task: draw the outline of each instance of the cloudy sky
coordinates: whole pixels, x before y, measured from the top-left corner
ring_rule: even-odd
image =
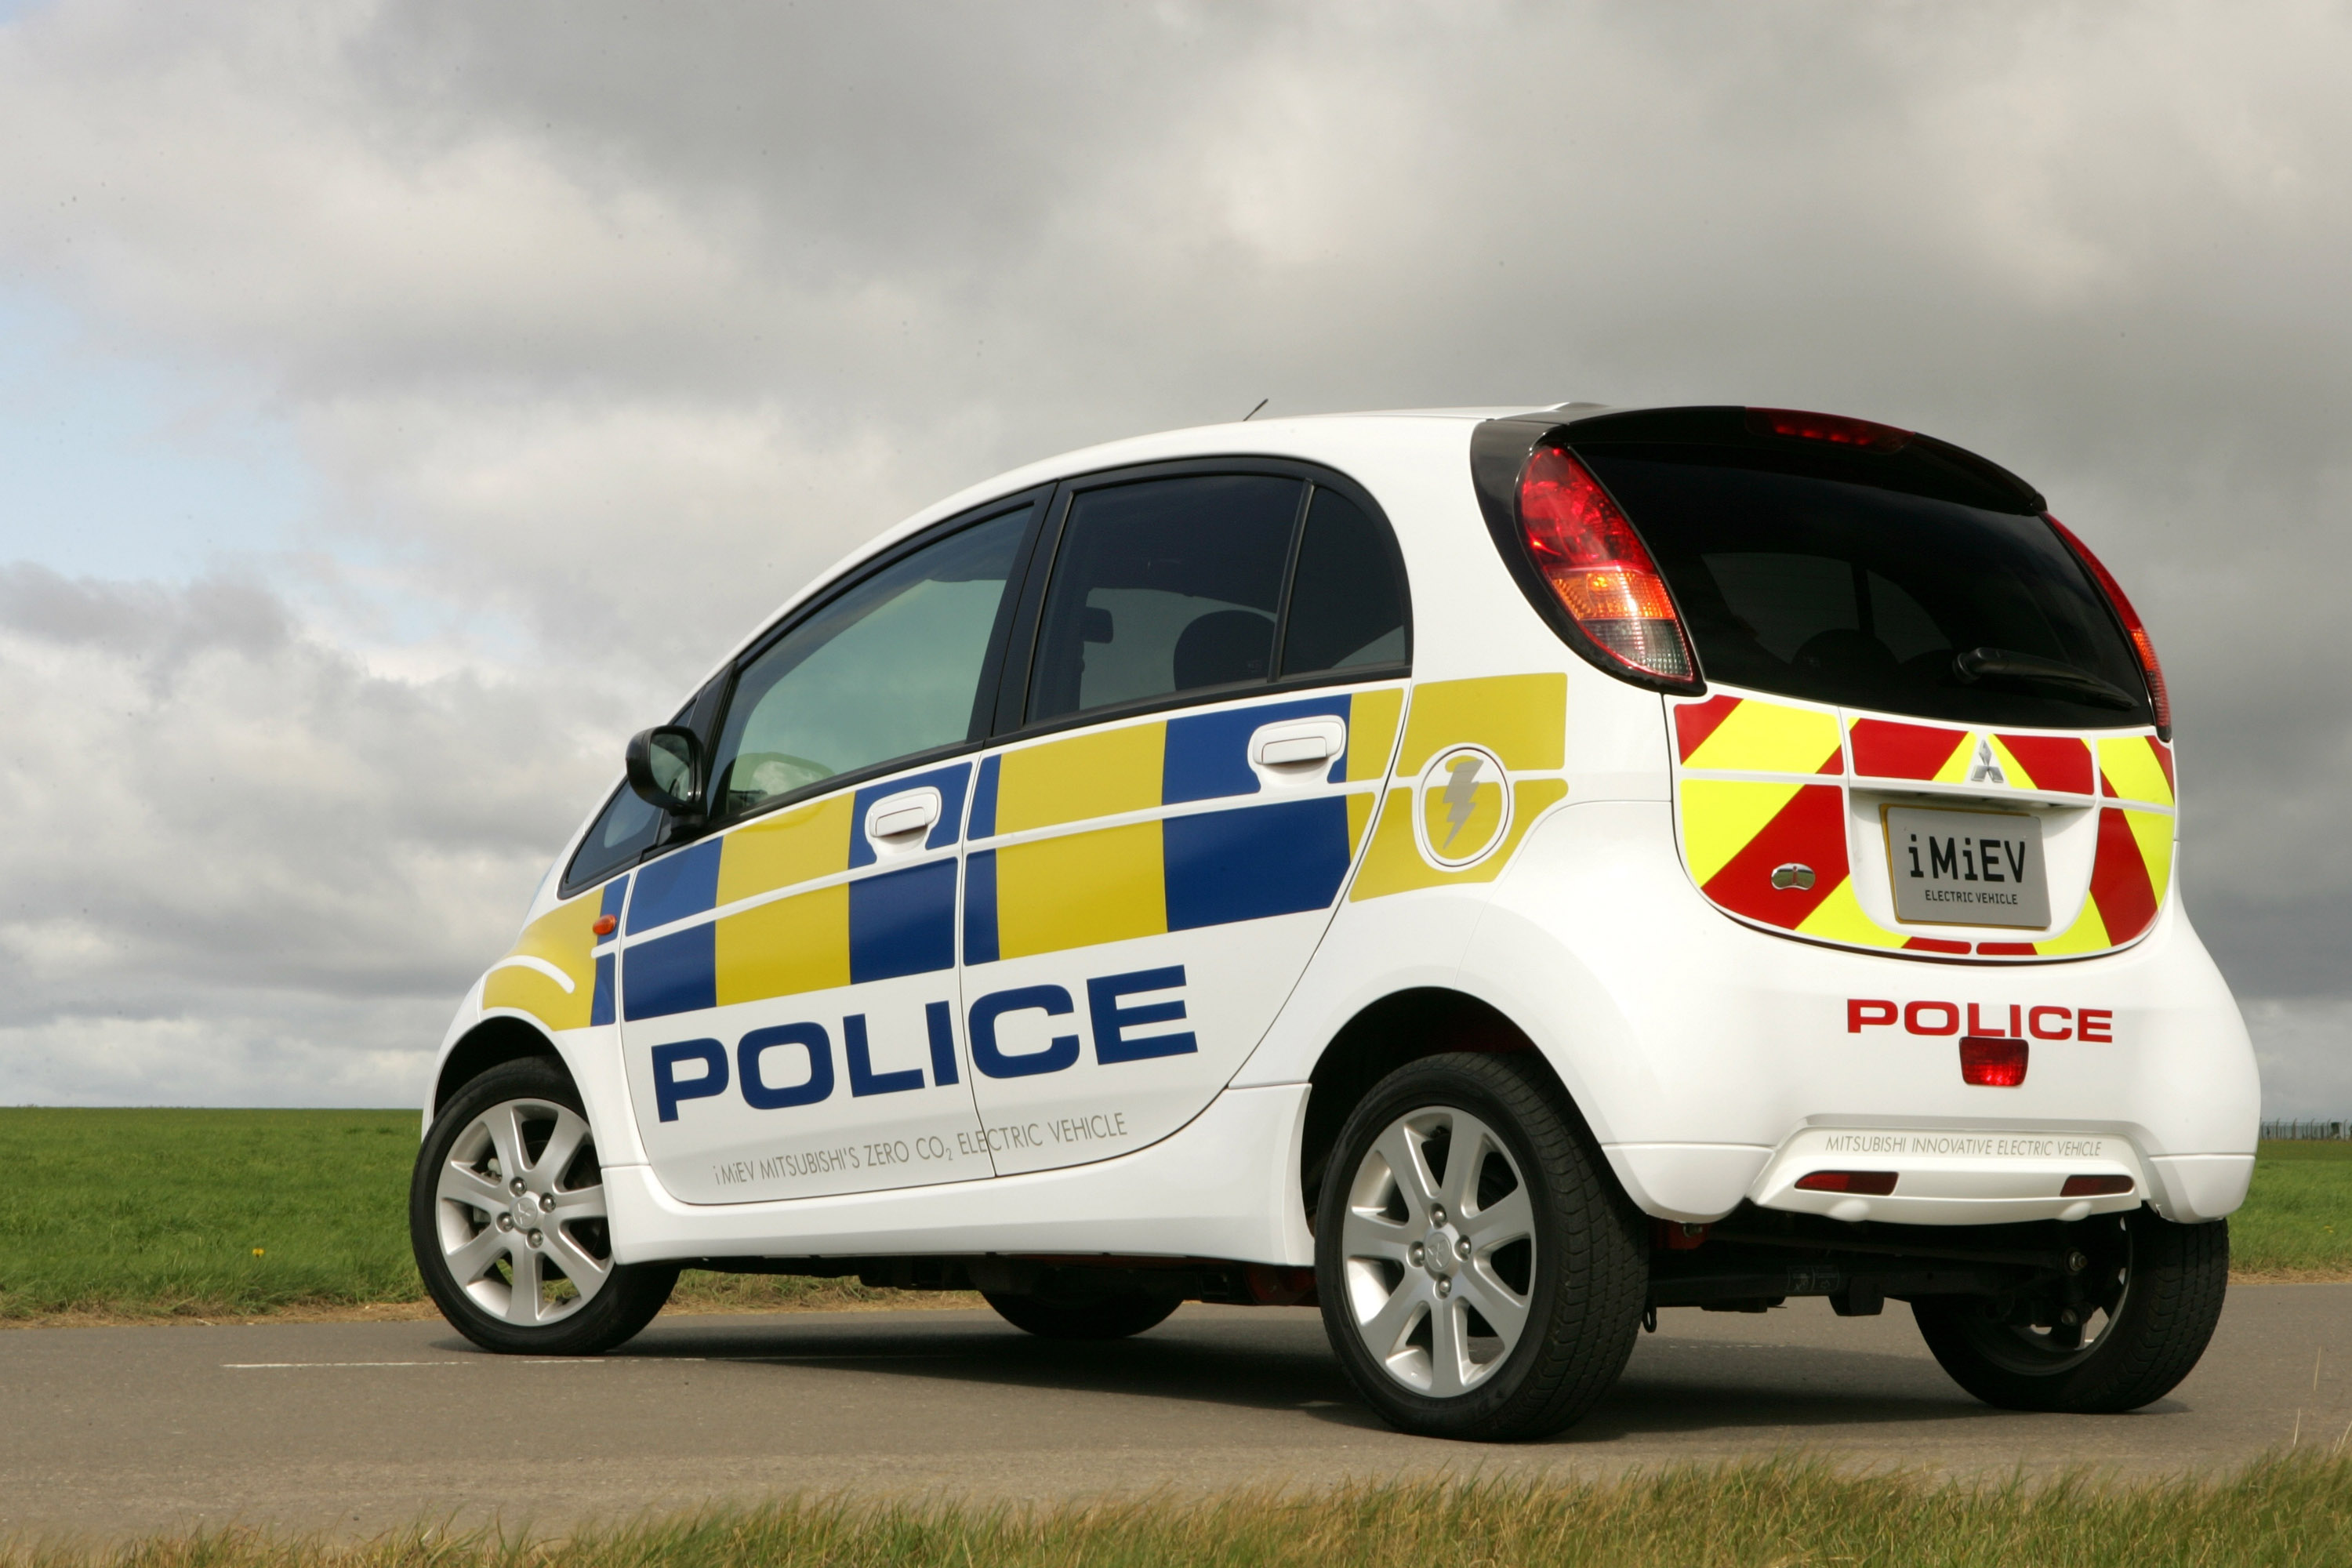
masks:
[[[2032,479],[2129,584],[2164,653],[2183,736],[2190,907],[2248,1010],[2273,1113],[2352,1113],[2352,682],[2344,679],[2352,491],[2352,12],[2340,4],[1564,4],[635,5],[0,0],[0,1103],[411,1104],[457,996],[506,942],[545,863],[614,771],[619,746],[810,572],[926,501],[1015,463],[1116,436],[1269,411],[1557,401],[1757,403],[1858,412],[1973,446]]]

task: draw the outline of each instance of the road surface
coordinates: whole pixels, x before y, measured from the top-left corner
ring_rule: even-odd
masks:
[[[536,1361],[484,1356],[438,1321],[27,1330],[0,1333],[0,1534],[123,1534],[231,1521],[364,1533],[436,1519],[557,1529],[583,1519],[809,1489],[1028,1500],[1477,1472],[1608,1474],[1677,1462],[1807,1449],[1853,1463],[1967,1475],[2086,1464],[2126,1476],[2232,1466],[2276,1444],[2335,1445],[2352,1423],[2352,1284],[2236,1287],[2211,1351],[2174,1396],[2131,1416],[2082,1417],[2002,1414],[1974,1403],[1942,1375],[1899,1305],[1874,1320],[1837,1320],[1817,1300],[1756,1316],[1667,1311],[1604,1405],[1559,1440],[1486,1448],[1402,1437],[1381,1426],[1352,1398],[1311,1310],[1188,1307],[1159,1330],[1125,1343],[1073,1346],[1032,1340],[981,1310],[667,1317],[619,1353],[589,1361]]]

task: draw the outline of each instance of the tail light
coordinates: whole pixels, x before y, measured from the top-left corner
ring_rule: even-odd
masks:
[[[1622,511],[1587,469],[1567,449],[1549,444],[1536,448],[1522,471],[1517,492],[1517,514],[1523,539],[1533,563],[1576,626],[1610,658],[1635,672],[1667,682],[1696,685],[1696,663],[1664,580]]]
[[[1961,1072],[1965,1083],[1983,1087],[2015,1087],[2022,1084],[2028,1072],[2029,1045],[2025,1040],[2011,1037],[1964,1036],[1959,1042]]]
[[[1868,1195],[1886,1195],[1895,1192],[1898,1173],[1889,1172],[1817,1171],[1799,1178],[1794,1184],[1800,1190],[1855,1194]]]
[[[2056,518],[2044,513],[2044,521],[2057,532],[2095,579],[2124,626],[2144,674],[2159,735],[2168,741],[2172,734],[2168,689],[2151,638],[2121,585],[2091,551]]]

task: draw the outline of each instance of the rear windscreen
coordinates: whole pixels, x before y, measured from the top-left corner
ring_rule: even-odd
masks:
[[[2152,723],[2138,664],[2095,584],[2043,520],[1820,477],[1735,466],[1742,454],[1721,448],[1578,443],[1575,448],[1631,518],[1672,586],[1707,680],[1812,700],[1964,722],[2035,728],[2128,727]],[[1975,649],[2021,657],[1986,661]]]

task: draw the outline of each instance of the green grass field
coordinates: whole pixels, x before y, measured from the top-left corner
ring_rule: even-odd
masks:
[[[0,1110],[0,1320],[83,1313],[138,1316],[227,1316],[422,1299],[405,1237],[404,1196],[419,1130],[415,1112],[40,1109]],[[2264,1143],[2248,1206],[2232,1221],[2233,1260],[2242,1272],[2352,1279],[2352,1143]],[[784,1279],[688,1275],[677,1300],[679,1306],[833,1304],[892,1298],[857,1286]]]
[[[2352,1560],[2352,1458],[2304,1454],[2271,1458],[2221,1480],[2104,1486],[2078,1477],[2044,1486],[1934,1484],[1906,1477],[1841,1474],[1819,1463],[1778,1459],[1677,1469],[1613,1481],[1375,1484],[1294,1495],[1254,1493],[1026,1510],[803,1499],[591,1528],[557,1540],[454,1533],[426,1525],[358,1543],[245,1531],[152,1539],[110,1547],[0,1543],[0,1568],[1080,1568],[1248,1565],[1257,1568],[1423,1568],[1426,1564],[1542,1564],[1597,1568],[1901,1564],[1901,1568],[2096,1568],[2342,1563]]]

